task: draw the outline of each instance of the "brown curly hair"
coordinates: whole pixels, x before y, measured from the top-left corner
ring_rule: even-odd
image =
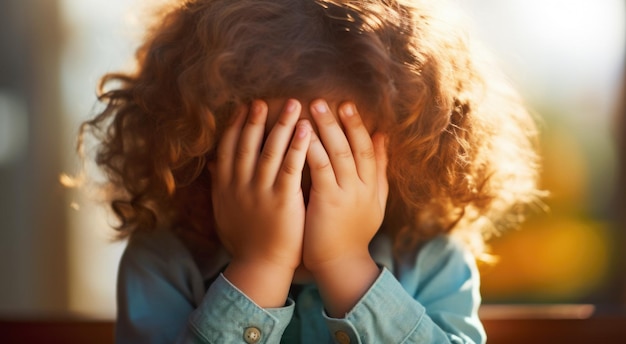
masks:
[[[321,97],[330,98],[351,97],[359,107],[373,108],[375,127],[388,133],[390,194],[382,229],[393,237],[395,254],[409,253],[439,233],[459,232],[480,251],[485,238],[495,231],[521,221],[524,207],[538,197],[537,183],[536,125],[513,89],[477,53],[462,27],[454,25],[434,1],[384,0],[186,0],[162,10],[136,54],[138,68],[135,72],[106,74],[101,81],[98,96],[107,108],[81,127],[81,137],[91,133],[99,142],[96,161],[108,177],[111,207],[119,220],[120,235],[161,227],[176,229],[181,236],[203,238],[203,245],[219,246],[212,214],[210,176],[205,164],[212,159],[221,131],[236,106],[258,98],[293,97],[302,98]]]

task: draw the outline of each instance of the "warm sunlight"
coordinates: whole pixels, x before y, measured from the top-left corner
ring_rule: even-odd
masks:
[[[457,1],[467,8],[477,31],[515,82],[522,88],[524,95],[545,118],[546,126],[560,135],[566,135],[565,140],[572,140],[580,149],[568,166],[582,166],[579,170],[570,172],[572,180],[583,180],[578,185],[582,213],[603,223],[602,213],[607,204],[613,184],[615,162],[609,133],[620,81],[626,36],[624,1],[617,0],[506,0]],[[61,65],[61,72],[64,112],[71,127],[67,129],[68,135],[75,134],[78,123],[94,114],[96,79],[106,72],[129,66],[137,33],[134,18],[128,14],[140,0],[64,0],[60,2],[65,36],[65,44]],[[114,294],[117,265],[123,244],[111,244],[106,214],[92,202],[77,194],[68,209],[71,228],[69,235],[70,308],[74,312],[95,317],[113,318],[115,310]],[[588,226],[578,223],[574,226],[579,231],[579,238],[593,237],[598,250],[606,250],[607,237],[598,237],[596,232],[585,232],[585,228],[598,228],[595,223]],[[602,266],[585,266],[585,271],[597,271],[587,276],[599,279],[597,269],[607,269],[605,256],[598,260]],[[76,170],[76,159],[68,157],[66,163],[69,172]],[[563,156],[562,152],[548,151],[553,156]],[[579,290],[592,287],[581,282]],[[487,284],[490,289],[499,286]]]

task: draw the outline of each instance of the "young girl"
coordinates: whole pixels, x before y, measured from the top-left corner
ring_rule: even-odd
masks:
[[[119,233],[130,238],[119,267],[117,337],[119,343],[330,343],[485,343],[485,334],[477,313],[480,301],[475,255],[483,253],[483,238],[500,228],[520,221],[523,206],[536,198],[537,157],[534,151],[535,126],[513,91],[477,55],[462,29],[454,26],[439,2],[422,0],[185,0],[163,10],[137,53],[138,69],[134,73],[105,75],[99,98],[108,107],[83,127],[83,134],[92,133],[100,142],[96,160],[108,176],[112,208],[120,222]]]

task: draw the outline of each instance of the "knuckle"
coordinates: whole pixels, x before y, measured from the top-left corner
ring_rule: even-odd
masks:
[[[318,171],[322,171],[331,168],[331,164],[329,160],[327,160],[323,161],[317,162],[310,164],[310,169]]]
[[[276,127],[282,127],[284,128],[289,127],[291,126],[291,122],[289,118],[283,115],[278,118],[275,124]]]
[[[224,152],[219,151],[215,159],[215,164],[216,166],[220,166],[227,163],[229,160],[229,155]]]
[[[300,171],[296,166],[289,164],[283,164],[282,169],[285,174],[290,175],[296,175],[300,173]]]
[[[238,147],[235,152],[235,159],[238,160],[242,160],[248,157],[250,153],[250,149],[243,147]]]
[[[333,153],[334,157],[342,159],[349,159],[353,158],[352,152],[349,150],[343,149]]]
[[[364,159],[373,160],[376,158],[376,154],[373,148],[370,147],[359,152],[359,157],[363,158]]]
[[[337,125],[337,121],[334,116],[333,116],[329,114],[325,114],[325,115],[320,116],[319,123],[325,126],[330,126]]]
[[[249,116],[248,115],[247,124],[249,126],[258,126],[265,125],[265,119],[262,114],[258,113],[254,113]]]
[[[345,124],[351,127],[355,128],[359,128],[364,127],[364,124],[360,116],[352,116],[348,117],[343,119],[343,120]]]
[[[291,153],[299,154],[302,153],[306,152],[307,148],[307,146],[300,142],[296,141],[294,141],[290,146]]]
[[[246,199],[241,201],[244,202],[251,202],[251,204],[260,204],[261,196],[262,195],[263,195],[266,190],[266,188],[262,185],[258,183],[253,183],[244,195],[241,197]]]
[[[257,127],[258,127],[264,124],[260,119],[256,118],[250,118],[247,123],[248,128]]]
[[[264,161],[272,161],[276,156],[275,152],[271,151],[273,150],[266,149],[261,152],[260,159]]]

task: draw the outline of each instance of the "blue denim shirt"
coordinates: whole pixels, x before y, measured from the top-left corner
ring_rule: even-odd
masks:
[[[324,311],[322,300],[315,285],[300,286],[298,294],[292,292],[284,307],[271,309],[260,308],[233,285],[219,272],[221,261],[208,269],[218,274],[206,289],[207,275],[202,273],[183,244],[169,231],[162,230],[135,236],[129,243],[121,259],[118,278],[118,316],[116,330],[116,343],[330,343],[485,343],[486,335],[477,314],[480,302],[479,277],[473,256],[466,251],[461,244],[447,236],[439,236],[423,246],[414,260],[395,265],[391,256],[391,243],[385,237],[377,236],[372,245],[372,255],[381,267],[380,275],[359,302],[341,319],[329,318]]]

